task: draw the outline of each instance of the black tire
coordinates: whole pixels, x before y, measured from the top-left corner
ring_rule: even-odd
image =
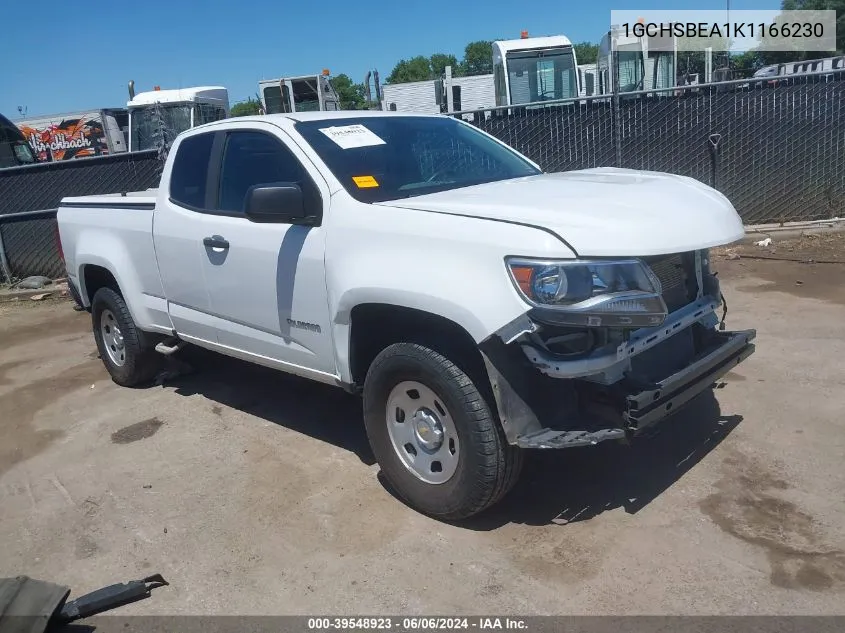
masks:
[[[93,297],[91,309],[93,333],[101,359],[114,382],[122,386],[133,387],[149,382],[154,378],[160,366],[160,356],[145,340],[144,333],[136,327],[125,302],[121,295],[110,288],[105,287],[98,290]],[[123,338],[123,349],[124,361],[122,365],[116,364],[111,358],[104,341],[101,325],[102,314],[106,309],[111,313],[118,324]]]
[[[413,508],[427,515],[443,520],[460,520],[482,512],[497,503],[511,489],[518,478],[522,464],[522,450],[508,444],[496,417],[487,401],[468,375],[458,366],[440,353],[422,345],[411,343],[396,343],[384,349],[371,364],[364,383],[364,419],[369,442],[384,476],[397,495]],[[395,386],[404,381],[415,381],[432,390],[443,402],[458,435],[460,448],[455,473],[444,483],[427,483],[410,470],[399,457],[390,437],[386,412],[389,395]]]

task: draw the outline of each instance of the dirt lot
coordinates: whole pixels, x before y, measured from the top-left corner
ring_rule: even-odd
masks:
[[[748,246],[715,256],[729,308],[728,326],[758,328],[758,351],[710,396],[703,396],[663,426],[659,434],[628,449],[612,445],[532,454],[522,481],[506,501],[487,515],[459,525],[441,524],[408,510],[383,487],[366,444],[358,400],[339,391],[201,352],[189,355],[199,371],[156,388],[121,389],[111,382],[95,353],[87,314],[73,312],[67,301],[0,305],[0,577],[22,573],[71,585],[78,592],[160,571],[172,584],[149,600],[125,607],[123,613],[178,614],[400,613],[845,614],[845,272],[844,264],[799,263],[834,259],[844,253],[841,241],[825,258],[806,239],[768,249]],[[758,256],[790,257],[797,262],[763,261]]]

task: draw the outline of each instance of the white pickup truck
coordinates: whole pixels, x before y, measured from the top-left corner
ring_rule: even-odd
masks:
[[[94,336],[106,368],[118,385],[136,385],[152,380],[165,355],[189,343],[363,394],[364,423],[375,456],[391,486],[415,509],[442,519],[466,518],[500,501],[518,478],[524,448],[556,449],[627,440],[676,411],[753,352],[754,330],[726,332],[716,312],[723,303],[707,249],[739,240],[745,232],[735,209],[721,193],[692,179],[673,175],[609,168],[551,174],[479,129],[454,118],[377,112],[319,112],[223,120],[185,131],[174,143],[157,190],[62,200],[57,217],[69,277],[92,315]],[[268,398],[297,398],[293,393],[267,394]]]

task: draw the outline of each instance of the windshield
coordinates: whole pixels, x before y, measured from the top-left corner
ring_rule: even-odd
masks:
[[[310,79],[291,80],[291,85],[293,90],[293,94],[295,111],[299,112],[312,111],[320,111],[319,95],[317,84],[317,78]]]
[[[131,122],[130,130],[132,151],[138,151],[158,148],[160,143],[161,131],[163,127],[166,142],[172,142],[177,135],[191,127],[191,104],[176,104],[172,105],[159,104],[153,105],[134,107],[130,110]]]
[[[290,92],[287,82],[289,82],[293,92],[294,112],[317,111],[321,110],[317,82],[319,78],[315,77],[291,80],[280,80],[280,85],[274,85],[263,88],[264,101],[267,114],[286,113],[291,112],[290,101]]]
[[[640,48],[625,50],[620,46],[618,53],[618,60],[619,92],[629,92],[643,89],[643,74],[644,66],[642,50]]]
[[[542,173],[515,152],[493,140],[470,125],[444,117],[386,116],[382,117],[361,117],[303,122],[297,124],[296,129],[313,148],[351,195],[362,202],[375,202],[405,198],[495,181],[534,175]]]
[[[653,55],[654,59],[654,71],[653,88],[660,88],[673,87],[676,83],[675,56],[673,53],[665,52],[658,52]]]
[[[571,47],[554,49],[511,52],[507,54],[508,80],[511,105],[516,105],[541,101],[572,98],[577,96],[576,70]]]
[[[289,93],[286,85],[284,88],[284,96],[282,92],[282,85],[264,87],[263,91],[266,114],[290,113],[289,100]]]

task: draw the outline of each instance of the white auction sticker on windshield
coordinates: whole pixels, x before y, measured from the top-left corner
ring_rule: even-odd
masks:
[[[348,149],[366,147],[386,144],[386,142],[366,127],[360,124],[344,126],[337,126],[319,129],[340,147],[344,149]]]

